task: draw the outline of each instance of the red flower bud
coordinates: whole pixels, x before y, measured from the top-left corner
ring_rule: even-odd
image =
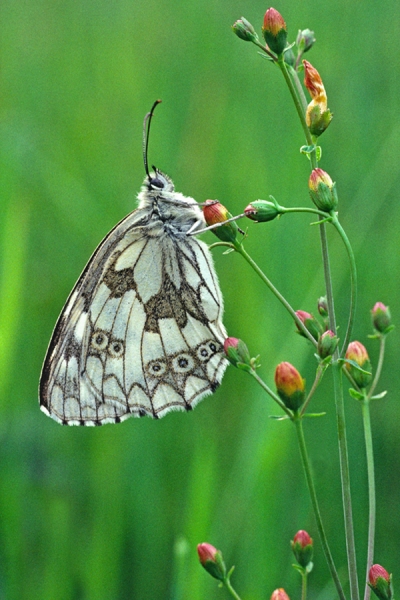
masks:
[[[322,333],[322,328],[320,324],[313,315],[305,311],[297,310],[296,313],[297,316],[304,325],[311,335],[312,335],[316,341]],[[297,323],[296,322],[296,326],[298,330],[298,333],[304,337],[306,336]]]
[[[241,340],[233,337],[225,338],[224,345],[224,351],[228,359],[234,366],[238,366],[238,363],[247,365],[251,367],[251,360],[249,352],[247,347],[245,343]]]
[[[278,55],[282,54],[286,46],[287,34],[286,24],[281,14],[275,8],[269,8],[265,14],[262,28],[262,32],[265,40],[270,49]]]
[[[278,394],[286,407],[296,412],[304,402],[305,396],[305,382],[304,380],[294,366],[287,362],[282,362],[276,367],[275,374],[275,382]]]
[[[357,341],[355,341],[350,343],[347,349],[345,357],[348,360],[355,362],[355,366],[350,363],[345,363],[345,367],[350,373],[356,384],[361,388],[366,387],[370,382],[372,378],[370,360],[366,349],[364,345]],[[356,365],[358,365],[363,371],[359,370]]]
[[[315,168],[312,172],[309,178],[309,187],[310,195],[315,205],[321,210],[328,212],[332,210],[336,210],[338,203],[336,188],[336,185],[325,171],[319,168]]]
[[[368,584],[380,600],[391,600],[393,597],[393,592],[391,582],[391,575],[380,565],[376,564],[371,566],[368,577]]]
[[[312,559],[313,553],[313,540],[306,531],[300,529],[296,534],[291,542],[291,546],[296,559],[301,566],[305,568],[309,564]]]
[[[203,567],[215,578],[221,580],[225,579],[226,575],[226,568],[222,556],[221,552],[209,543],[202,543],[197,546],[197,550],[200,562]]]
[[[376,330],[380,333],[385,333],[391,324],[391,316],[389,308],[382,303],[378,301],[374,306],[371,312],[373,325]]]
[[[203,210],[204,218],[208,227],[217,224],[222,224],[232,216],[225,207],[218,200],[208,200],[204,203]],[[238,231],[238,227],[235,221],[233,221],[212,230],[217,237],[223,241],[231,242],[235,241]]]
[[[283,588],[278,588],[280,589],[276,589],[272,594],[270,600],[290,600],[289,596],[287,594]]]

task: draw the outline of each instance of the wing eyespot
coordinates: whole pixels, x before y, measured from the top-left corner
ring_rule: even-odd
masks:
[[[99,331],[95,331],[92,335],[91,342],[91,347],[97,351],[104,351],[107,347],[109,343],[109,339],[107,335],[102,331],[97,330]]]

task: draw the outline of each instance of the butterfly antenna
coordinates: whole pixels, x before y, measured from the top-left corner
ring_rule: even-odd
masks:
[[[150,128],[152,118],[156,107],[162,100],[156,100],[153,105],[149,113],[147,113],[144,119],[143,128],[143,155],[145,171],[150,180],[150,176],[148,166],[148,147]]]

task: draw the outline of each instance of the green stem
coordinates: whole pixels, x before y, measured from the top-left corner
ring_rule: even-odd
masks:
[[[287,68],[291,77],[302,105],[304,113],[306,112],[307,106],[307,101],[300,81],[298,76],[298,72],[290,66],[287,67]]]
[[[292,420],[293,415],[291,411],[285,405],[281,400],[278,395],[273,392],[267,385],[258,375],[254,369],[247,371],[259,384],[266,392],[280,407]]]
[[[374,463],[373,447],[371,427],[370,410],[370,401],[367,396],[363,402],[362,400],[362,409],[364,432],[366,451],[368,482],[369,508],[369,516],[367,560],[367,564],[366,581],[368,581],[369,570],[373,563],[374,551],[375,526],[376,520],[376,497],[375,486]],[[364,595],[364,600],[369,600],[371,591],[370,587],[366,583]]]
[[[294,310],[291,306],[263,272],[258,266],[255,262],[245,250],[241,244],[235,244],[235,248],[242,256],[259,276],[277,298],[284,306],[291,315],[294,320],[300,329],[313,345],[317,348],[317,342],[309,332],[301,321],[296,314]]]
[[[236,600],[241,600],[239,596],[231,585],[229,577],[228,577],[222,581],[223,584],[229,592],[232,597]]]
[[[380,341],[380,349],[378,362],[376,370],[375,376],[368,392],[367,396],[368,400],[372,397],[375,390],[381,374],[384,360],[385,350],[386,336],[381,334]]]
[[[298,419],[293,419],[296,429],[299,447],[306,479],[316,520],[317,526],[326,560],[337,591],[338,595],[341,600],[345,600],[345,597],[331,553],[328,543],[323,525],[311,470],[303,432],[302,419],[296,418]]]
[[[302,126],[306,139],[309,146],[314,145],[313,139],[306,122],[305,116],[305,112],[301,101],[298,95],[297,91],[289,74],[287,68],[286,64],[283,59],[283,56],[278,57],[277,63],[280,68],[283,75],[288,86],[290,92]],[[316,163],[315,154],[315,149],[310,155],[310,159],[314,158]]]
[[[307,572],[304,570],[302,573],[302,591],[301,600],[306,600],[307,596]]]
[[[336,360],[332,365],[335,397],[336,405],[337,425],[339,449],[340,467],[345,528],[349,575],[350,591],[352,600],[358,600],[359,596],[356,561],[352,508],[350,486],[350,480],[345,420],[344,404],[341,366]]]
[[[347,348],[352,332],[354,322],[357,298],[357,272],[354,254],[349,240],[336,215],[332,214],[332,223],[342,238],[348,254],[350,265],[351,289],[349,317],[345,336],[340,355],[343,356]]]

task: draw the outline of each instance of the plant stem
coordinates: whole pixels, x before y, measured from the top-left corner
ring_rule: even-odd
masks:
[[[376,495],[375,486],[374,463],[373,447],[371,427],[370,410],[370,401],[367,396],[362,403],[362,409],[364,432],[366,451],[368,482],[369,507],[368,536],[367,567],[366,581],[368,581],[369,570],[373,563],[374,551],[375,524],[376,520]],[[370,587],[366,583],[364,595],[364,600],[369,600],[371,591]]]
[[[303,569],[302,576],[302,591],[301,600],[306,600],[307,596],[307,572],[304,570]]]
[[[372,397],[375,390],[381,374],[382,370],[385,352],[386,335],[380,335],[380,349],[378,362],[376,370],[375,376],[368,392],[368,400]]]
[[[236,600],[241,600],[239,596],[236,592],[232,586],[230,582],[230,580],[228,577],[222,581],[223,584],[229,592],[232,597]]]
[[[357,298],[357,272],[354,254],[350,242],[337,217],[334,213],[331,221],[334,227],[336,228],[342,239],[346,248],[348,254],[350,265],[351,289],[349,316],[345,337],[340,354],[340,356],[343,356],[347,348],[352,332],[354,321]]]
[[[305,112],[303,106],[296,89],[290,76],[287,69],[286,64],[283,59],[283,56],[278,57],[277,63],[280,68],[283,75],[288,86],[290,92],[302,126],[306,139],[309,146],[314,145],[313,140],[305,119]],[[315,157],[315,150],[310,154],[310,158]]]
[[[285,405],[281,400],[278,395],[273,392],[267,385],[258,375],[256,371],[254,369],[247,371],[259,384],[264,390],[280,407],[292,420],[293,415],[291,411]]]
[[[338,593],[338,595],[341,600],[345,600],[344,594],[334,563],[328,543],[323,525],[316,493],[314,483],[311,472],[308,455],[305,442],[301,417],[293,419],[296,429],[299,447],[307,483],[316,520],[317,526],[326,560]]]
[[[245,250],[241,244],[235,244],[236,251],[240,253],[243,257],[269,288],[277,298],[284,306],[291,315],[298,326],[304,334],[315,347],[317,347],[317,342],[309,332],[301,321],[296,314],[292,307],[282,295],[258,266],[255,262]]]
[[[342,492],[344,515],[346,542],[348,562],[350,590],[352,600],[358,600],[359,596],[354,535],[351,498],[350,485],[347,444],[345,420],[342,378],[342,369],[340,364],[335,360],[332,365],[336,406],[337,424]]]

